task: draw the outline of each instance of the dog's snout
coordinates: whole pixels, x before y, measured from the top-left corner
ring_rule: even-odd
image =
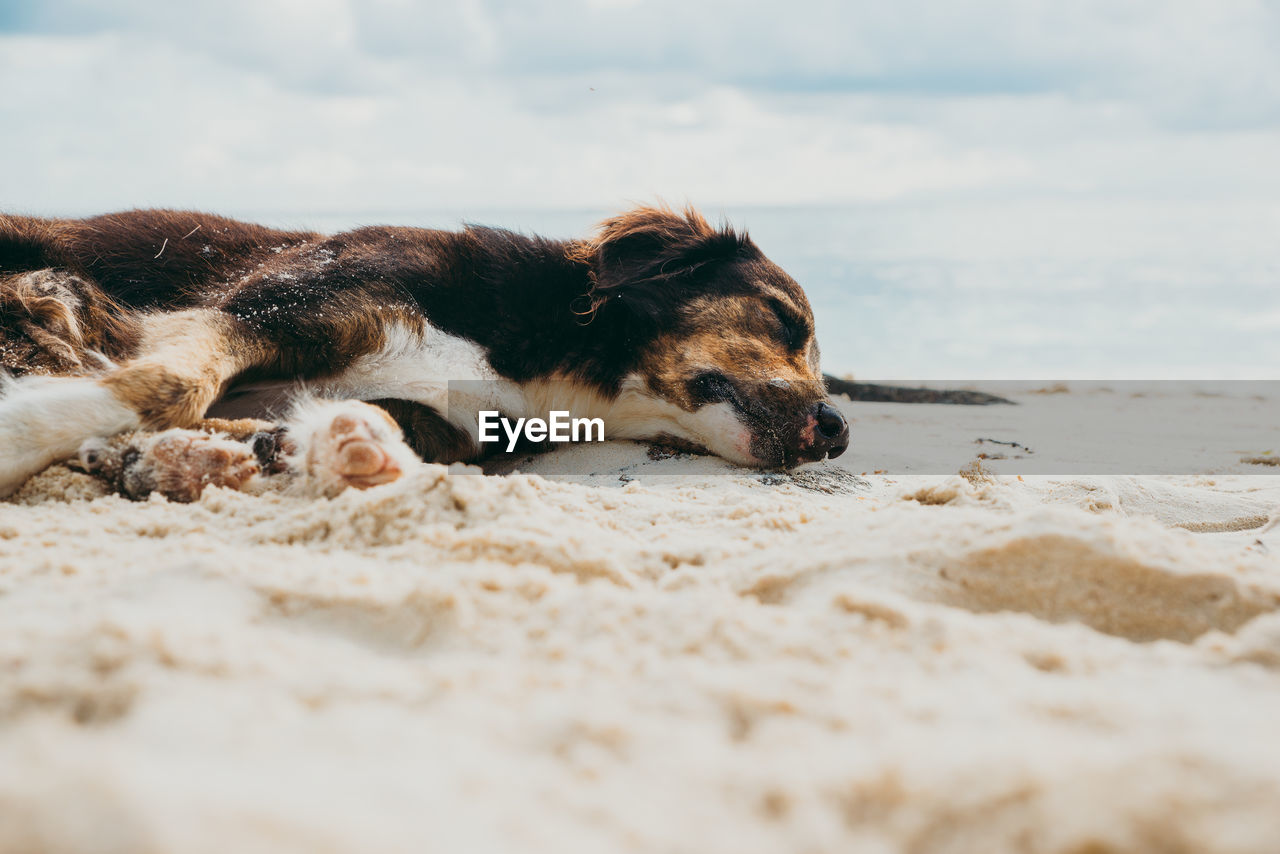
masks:
[[[820,456],[824,453],[831,459],[839,456],[848,448],[849,434],[847,421],[837,408],[824,401],[815,405],[812,411],[814,422],[814,440],[811,450]]]
[[[837,437],[843,432],[847,431],[847,425],[844,418],[839,411],[826,402],[820,402],[815,409],[815,418],[818,431],[824,438],[833,439]]]

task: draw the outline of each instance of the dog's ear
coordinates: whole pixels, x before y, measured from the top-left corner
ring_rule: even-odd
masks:
[[[663,206],[644,206],[603,221],[595,238],[583,245],[585,259],[591,265],[594,282],[589,301],[590,313],[617,305],[636,317],[655,320],[665,315],[674,304],[698,287],[699,275],[716,264],[758,252],[745,233],[738,233],[727,227],[714,228],[691,206],[680,213]]]

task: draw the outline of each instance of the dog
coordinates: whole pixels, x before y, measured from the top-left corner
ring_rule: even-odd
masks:
[[[764,255],[746,233],[712,225],[691,207],[679,212],[661,205],[637,207],[604,221],[590,238],[562,241],[474,225],[455,231],[370,226],[332,235],[274,229],[208,214],[167,210],[139,210],[84,219],[53,219],[0,215],[0,366],[9,376],[0,395],[0,495],[11,493],[38,470],[74,457],[134,498],[153,491],[190,501],[209,483],[241,489],[258,474],[289,469],[317,481],[329,494],[393,481],[418,462],[477,462],[492,452],[478,441],[477,414],[486,408],[519,418],[559,409],[604,420],[607,438],[651,441],[719,456],[746,467],[785,468],[840,455],[848,447],[849,425],[827,396],[811,310],[801,286]]]

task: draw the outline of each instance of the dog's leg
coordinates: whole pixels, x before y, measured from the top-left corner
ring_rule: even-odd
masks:
[[[86,439],[123,432],[141,426],[138,414],[95,379],[78,377],[36,377],[4,382],[0,399],[0,497],[7,495],[19,487],[25,480],[53,463],[72,456]]]
[[[298,403],[284,425],[250,419],[235,420],[207,419],[196,429],[173,429],[160,432],[135,432],[111,438],[89,439],[79,448],[78,467],[104,480],[115,492],[138,501],[155,492],[179,502],[196,501],[208,485],[243,490],[255,484],[258,474],[290,476],[301,490],[333,497],[349,487],[361,489],[395,481],[421,463],[405,443],[400,428],[382,408],[362,402],[306,399]]]
[[[380,407],[354,400],[339,401],[308,399],[297,403],[285,426],[285,434],[294,448],[289,457],[290,469],[302,479],[305,489],[332,497],[349,487],[363,489],[394,481],[420,465],[421,461],[405,442],[400,426]]]
[[[424,461],[447,464],[457,462],[477,459],[477,445],[469,433],[451,422],[432,406],[411,401],[396,399],[379,399],[368,402],[387,413],[399,426],[409,447]]]
[[[73,456],[86,440],[139,429],[156,430],[194,426],[230,380],[244,370],[263,363],[272,355],[269,347],[243,331],[229,315],[215,310],[199,309],[147,316],[141,320],[142,336],[137,358],[95,377],[27,377],[8,382],[0,395],[0,497],[10,493],[29,477],[54,462]]]
[[[101,378],[101,384],[137,415],[140,426],[152,430],[195,426],[231,380],[246,369],[265,364],[277,350],[248,332],[230,315],[214,309],[195,309],[149,316],[143,322],[143,340],[137,358]]]

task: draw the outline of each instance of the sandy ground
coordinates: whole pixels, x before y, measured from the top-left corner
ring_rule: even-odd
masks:
[[[87,478],[54,467],[0,509],[0,852],[558,851],[735,852],[1276,852],[1280,843],[1280,527],[1268,528],[1280,500],[1280,470],[1240,460],[1280,448],[1240,401],[1242,432],[1228,453],[1206,452],[1196,474],[1163,477],[990,475],[976,468],[901,475],[975,457],[974,436],[997,434],[1040,446],[1041,458],[1077,459],[1079,447],[1045,447],[1033,424],[1096,404],[1097,394],[1026,395],[1018,408],[848,404],[856,445],[842,460],[786,476],[735,471],[714,460],[650,460],[638,445],[579,448],[526,465],[538,473],[489,478],[431,467],[400,483],[329,500],[210,491],[195,506],[97,497]],[[1178,412],[1204,403],[1190,395],[1166,403]]]

